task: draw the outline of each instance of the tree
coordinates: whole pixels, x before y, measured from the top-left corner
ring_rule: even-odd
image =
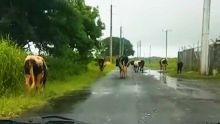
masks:
[[[130,41],[124,38],[122,38],[122,41],[124,41],[124,55],[128,56],[133,55],[134,55],[134,53],[133,46]],[[115,56],[119,55],[119,54],[120,38],[118,37],[113,37],[112,40],[112,55]],[[109,56],[109,45],[110,39],[109,37],[103,40],[102,39],[102,43],[106,46],[104,47],[107,47],[106,51],[103,53],[105,56]]]
[[[98,46],[98,39],[102,34],[102,30],[104,29],[104,25],[100,18],[98,9],[93,7],[87,6],[83,0],[0,0],[0,36],[5,36],[9,35],[19,46],[23,47],[29,43],[29,42],[33,42],[37,48],[50,54],[56,56],[62,56],[66,51],[73,51],[73,54],[78,54],[83,59],[89,56],[91,49]]]

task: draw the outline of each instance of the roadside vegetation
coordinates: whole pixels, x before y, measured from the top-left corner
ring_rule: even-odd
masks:
[[[41,106],[47,103],[51,98],[55,98],[63,95],[66,93],[71,92],[77,90],[81,90],[86,87],[88,87],[98,78],[106,74],[111,71],[114,67],[114,65],[107,65],[102,73],[99,69],[96,64],[96,62],[92,62],[87,65],[87,71],[83,70],[82,71],[78,70],[79,71],[78,74],[70,75],[69,76],[61,75],[55,79],[50,78],[47,82],[43,94],[38,95],[32,94],[31,96],[27,96],[23,93],[25,92],[20,92],[19,91],[17,95],[9,96],[2,96],[0,102],[0,118],[4,118],[13,117],[17,116],[26,110],[34,107]],[[67,73],[64,71],[70,71],[74,70],[76,72],[77,70],[73,68],[66,68],[62,70],[58,70],[61,71],[58,73]],[[20,85],[23,85],[23,82],[20,82]],[[21,87],[22,91],[24,90],[23,86],[22,88]],[[49,73],[55,73],[50,71],[49,71]]]
[[[24,51],[20,49],[8,39],[0,39],[0,96],[9,94],[12,95],[12,94],[15,95],[19,92],[22,86],[21,82],[23,81],[23,76],[22,72],[23,66],[23,62],[25,57],[25,53]]]
[[[93,7],[86,5],[84,0],[19,0],[21,1],[13,0],[1,0],[0,3],[0,80],[0,118],[17,116],[25,110],[34,107],[46,104],[49,99],[61,96],[68,92],[75,90],[79,90],[91,85],[91,83],[99,77],[104,75],[114,68],[112,64],[107,65],[103,72],[100,71],[96,63],[95,58],[100,58],[104,48],[100,44],[100,38],[102,35],[102,31],[105,27],[105,26],[100,17],[98,7]],[[37,49],[37,53],[44,57],[48,67],[48,75],[45,88],[43,93],[39,95],[33,93],[28,96],[24,93],[24,83],[23,66],[25,57],[29,54],[32,54],[33,48]]]
[[[220,74],[217,74],[216,76],[208,75],[210,76],[202,75],[197,71],[185,71],[183,68],[182,74],[177,75],[177,59],[175,58],[168,58],[168,62],[167,71],[168,75],[172,77],[179,77],[187,79],[204,79],[213,80],[220,79]],[[159,70],[160,69],[159,64],[159,62],[160,58],[158,57],[153,57],[150,59],[150,63],[149,64],[149,59],[146,59],[146,66],[150,68],[151,69],[155,70]]]
[[[36,94],[32,93],[31,95],[27,96],[25,93],[24,84],[23,65],[26,54],[23,50],[18,47],[9,40],[0,39],[0,44],[0,87],[0,118],[7,117],[13,117],[18,115],[27,109],[30,108],[46,104],[48,100],[52,98],[61,96],[71,91],[83,89],[85,87],[89,87],[93,81],[109,72],[114,68],[114,64],[108,64],[105,68],[103,72],[100,71],[96,61],[91,60],[88,64],[81,64],[78,62],[73,60],[73,58],[63,57],[58,58],[50,57],[46,57],[48,68],[48,79],[46,83],[46,86],[42,94]]]

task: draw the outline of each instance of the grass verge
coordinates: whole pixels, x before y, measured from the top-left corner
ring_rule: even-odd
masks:
[[[98,78],[105,75],[106,74],[111,71],[114,67],[114,65],[110,65],[106,66],[103,72],[100,72],[95,64],[95,62],[91,62],[88,66],[88,70],[85,72],[78,75],[73,75],[64,80],[66,81],[56,80],[48,81],[46,85],[46,87],[44,93],[37,96],[27,96],[23,94],[17,96],[3,97],[0,98],[0,118],[7,118],[14,117],[19,115],[24,111],[30,108],[36,107],[37,106],[41,106],[47,103],[48,100],[52,98],[61,96],[68,92],[74,91],[75,90],[79,90],[89,86]]]
[[[168,58],[167,74],[172,77],[180,77],[186,79],[195,79],[210,80],[219,80],[220,78],[220,74],[217,74],[216,76],[208,75],[210,76],[202,75],[197,71],[183,71],[182,74],[178,75],[177,72],[177,63],[176,65],[177,61],[176,58]],[[159,60],[160,59],[156,60],[149,64],[147,64],[147,68],[148,67],[153,70],[158,70],[160,69],[159,64]]]

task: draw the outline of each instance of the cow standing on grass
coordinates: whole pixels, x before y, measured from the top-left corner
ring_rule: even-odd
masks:
[[[24,69],[25,85],[26,89],[29,94],[31,90],[35,88],[36,91],[38,92],[42,91],[45,86],[47,74],[47,68],[46,64],[44,60],[41,56],[31,55],[30,55],[26,57],[24,65]]]
[[[120,70],[120,78],[125,78],[127,74],[127,68],[129,65],[128,61],[129,61],[128,57],[127,56],[123,56],[116,59],[116,66],[118,66]]]
[[[183,63],[184,62],[180,61],[177,63],[177,74],[181,74],[182,73]]]

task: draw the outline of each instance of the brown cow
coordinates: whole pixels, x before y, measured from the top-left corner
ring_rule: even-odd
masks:
[[[46,64],[43,58],[40,56],[32,55],[30,55],[26,57],[24,67],[25,84],[27,92],[30,93],[30,92],[34,87],[38,93],[41,89],[42,91],[44,86],[45,86],[47,73],[47,69]]]

